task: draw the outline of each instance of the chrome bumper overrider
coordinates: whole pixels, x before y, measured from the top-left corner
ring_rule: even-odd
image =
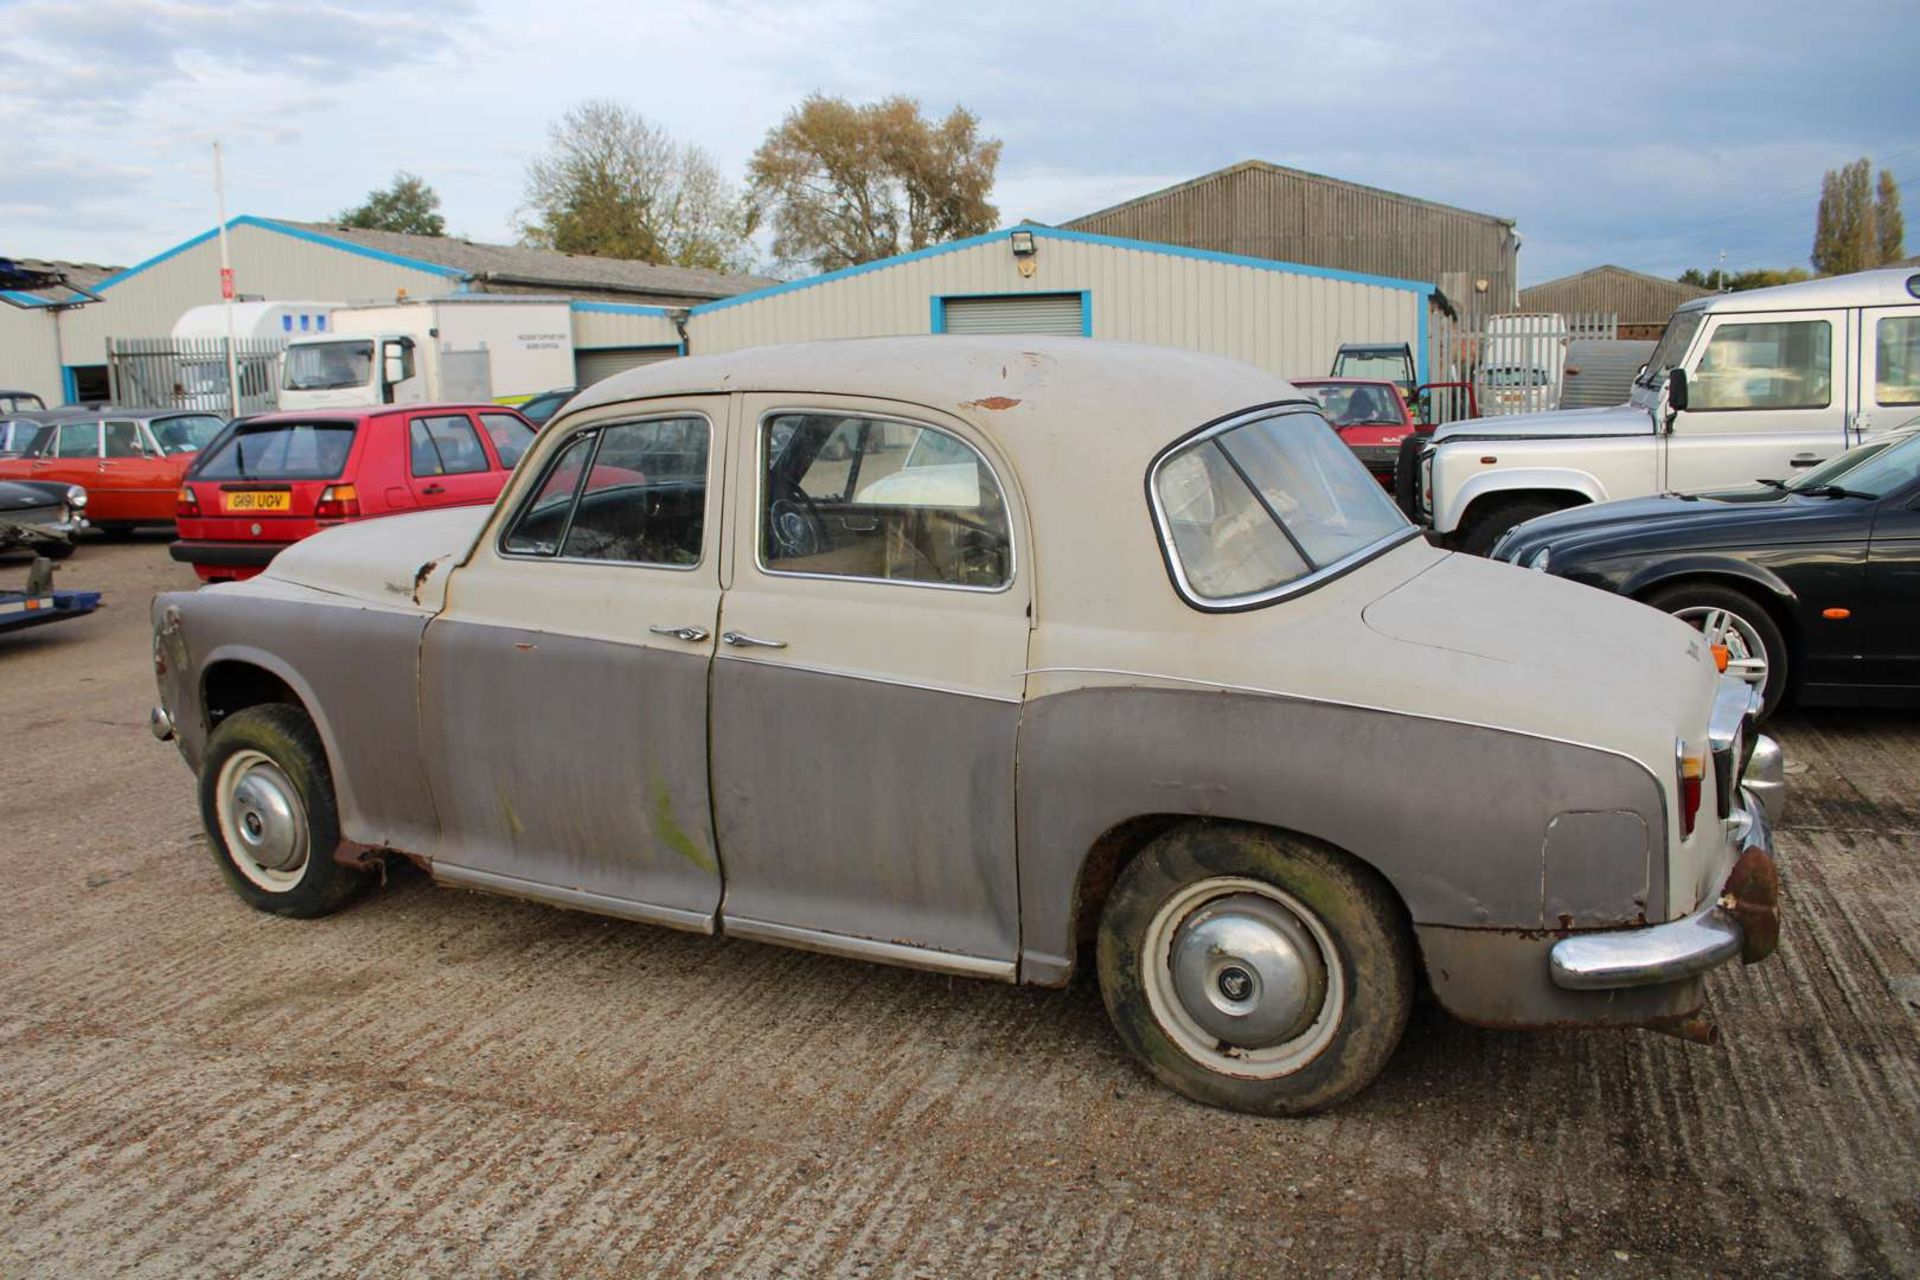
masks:
[[[1772,954],[1778,939],[1778,884],[1773,862],[1773,840],[1764,796],[1748,785],[1739,792],[1743,803],[1732,820],[1735,847],[1741,851],[1729,871],[1721,893],[1690,916],[1656,926],[1576,935],[1559,940],[1550,951],[1550,974],[1555,985],[1568,990],[1604,990],[1662,984],[1693,977],[1738,957],[1751,964]]]

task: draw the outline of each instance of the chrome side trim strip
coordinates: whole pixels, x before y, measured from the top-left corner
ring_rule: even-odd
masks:
[[[772,943],[837,956],[886,963],[935,972],[1009,982],[1016,981],[1017,970],[1015,961],[1002,961],[773,923],[727,916],[722,918],[721,931],[725,936]]]
[[[951,686],[919,682],[862,672],[794,662],[789,660],[759,657],[739,652],[719,651],[711,656],[717,661],[748,663],[781,670],[796,671],[979,699],[1010,704],[1020,704],[1024,699],[1017,695],[1004,695]],[[1012,674],[1024,675],[1025,671]]]
[[[713,914],[652,905],[617,897],[543,883],[509,875],[454,865],[435,859],[429,864],[432,877],[451,885],[540,902],[549,905],[711,935],[716,932]]]

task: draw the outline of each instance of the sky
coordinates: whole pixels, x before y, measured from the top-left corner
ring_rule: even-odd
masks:
[[[812,91],[864,101],[905,93],[935,116],[964,104],[1004,146],[994,198],[1003,220],[1060,221],[1246,159],[1262,159],[1517,220],[1523,284],[1610,262],[1666,276],[1690,267],[1806,266],[1821,173],[1865,154],[1895,172],[1909,198],[1909,253],[1920,253],[1920,4],[1914,0],[1652,3],[1369,0],[1359,4],[1188,1],[1184,4],[699,0],[516,4],[479,0],[0,0],[0,255],[131,265],[215,225],[211,141],[224,143],[228,213],[323,221],[408,169],[439,191],[451,233],[510,243],[528,160],[541,150],[549,124],[585,97],[612,97],[713,155],[735,176],[782,114]]]

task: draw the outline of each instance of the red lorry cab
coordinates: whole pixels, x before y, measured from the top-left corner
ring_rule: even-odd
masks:
[[[192,565],[205,581],[237,580],[255,575],[285,546],[337,523],[406,511],[493,502],[536,431],[514,410],[495,405],[411,405],[264,414],[236,421],[200,455],[178,492],[176,517],[180,538],[171,547],[172,558]]]

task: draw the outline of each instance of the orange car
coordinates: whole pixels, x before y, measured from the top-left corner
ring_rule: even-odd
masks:
[[[104,408],[49,422],[22,456],[0,458],[0,478],[57,482],[84,487],[89,497],[88,521],[107,532],[123,532],[139,525],[173,525],[177,495],[185,471],[196,455],[226,424],[220,416],[203,412]]]

